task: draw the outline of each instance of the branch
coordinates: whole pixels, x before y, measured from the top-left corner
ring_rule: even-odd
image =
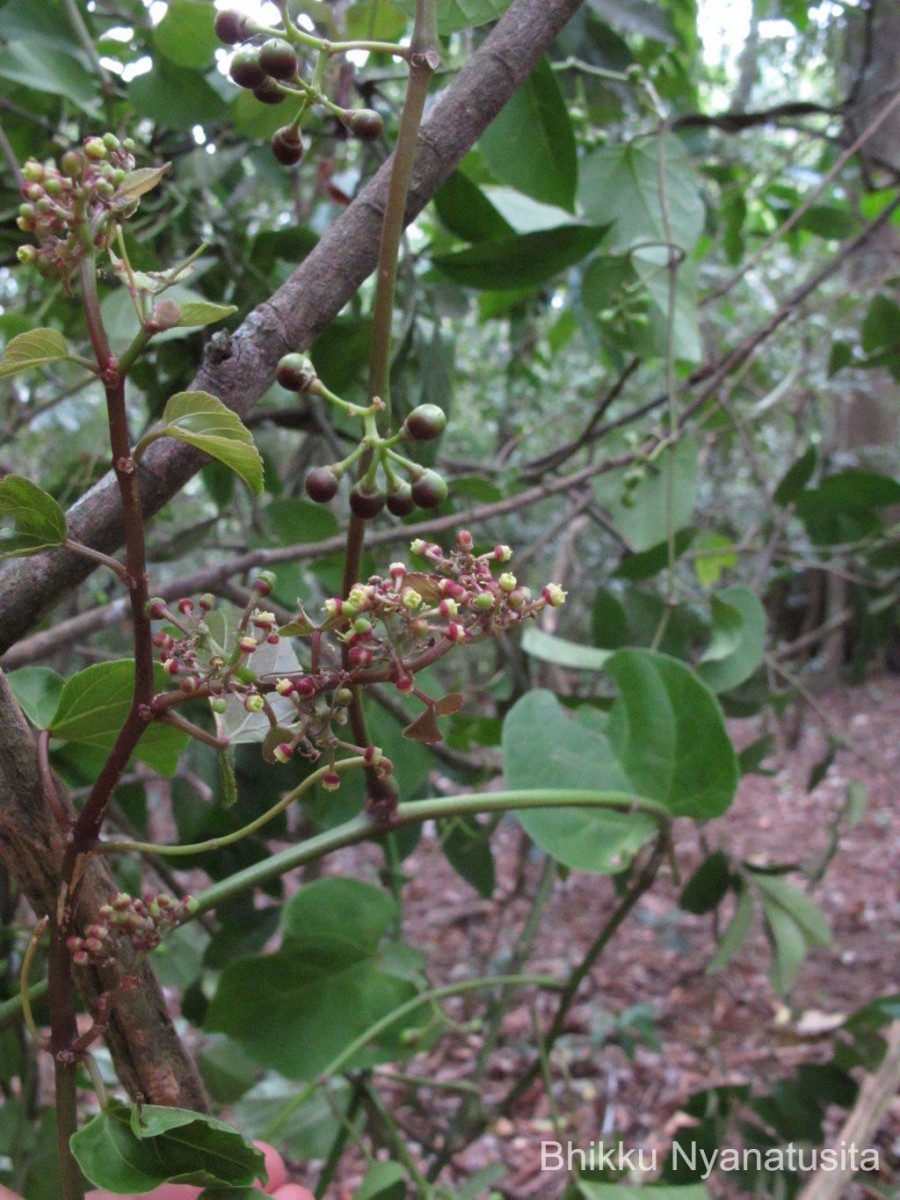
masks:
[[[132,1096],[143,1095],[147,1101],[201,1110],[206,1108],[205,1094],[196,1067],[175,1033],[162,993],[149,964],[136,964],[129,941],[118,939],[109,945],[115,964],[78,970],[75,979],[89,1009],[97,1013],[103,996],[114,998],[106,1037],[120,1079]],[[64,852],[64,837],[44,798],[35,740],[4,677],[0,671],[0,863],[16,878],[36,914],[45,914],[56,901]],[[83,932],[89,925],[103,923],[99,910],[119,888],[104,862],[94,859],[88,864],[75,905],[74,931]],[[133,980],[133,986],[120,987],[123,971]]]
[[[210,391],[240,415],[246,414],[271,384],[277,362],[284,353],[308,347],[343,308],[374,269],[391,167],[390,158],[280,289],[248,316],[224,349],[210,354],[189,389]],[[407,210],[407,222],[420,212],[523,81],[580,6],[583,0],[515,0],[468,64],[441,97],[421,129]],[[90,562],[63,551],[15,561],[0,569],[0,653],[22,637],[51,605],[78,585],[92,570]],[[182,443],[162,439],[148,450],[137,473],[146,518],[158,512],[201,467],[204,456]],[[67,513],[70,536],[109,555],[122,544],[121,510],[115,478],[108,474]]]

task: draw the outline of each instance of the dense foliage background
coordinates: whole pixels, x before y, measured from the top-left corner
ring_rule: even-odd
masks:
[[[900,20],[889,5],[762,0],[743,6],[586,0],[521,88],[407,229],[400,266],[391,393],[399,417],[426,402],[449,414],[447,432],[418,455],[448,478],[451,498],[435,513],[373,522],[363,574],[383,573],[417,535],[449,545],[453,530],[470,527],[481,544],[510,543],[518,578],[536,590],[553,578],[569,595],[518,638],[503,639],[434,667],[433,694],[463,692],[461,711],[441,719],[444,741],[429,747],[400,736],[412,715],[394,692],[368,698],[372,735],[395,762],[401,801],[507,786],[616,787],[620,778],[656,797],[655,755],[665,758],[674,814],[709,819],[726,808],[735,759],[719,716],[758,717],[757,738],[736,760],[742,773],[759,770],[791,715],[813,706],[823,683],[897,665],[900,264]],[[209,2],[6,0],[0,4],[0,338],[48,326],[83,345],[85,318],[65,287],[16,262],[20,167],[107,128],[137,141],[140,167],[172,162],[163,185],[145,197],[125,236],[132,266],[155,273],[205,248],[173,299],[235,306],[217,331],[174,328],[156,337],[130,378],[129,411],[137,435],[230,343],[279,322],[268,303],[390,154],[407,75],[388,55],[358,53],[332,66],[332,96],[382,113],[385,137],[360,143],[332,116],[311,117],[300,166],[280,167],[267,145],[285,114],[232,85]],[[164,983],[179,990],[183,1033],[199,1048],[204,1081],[215,1105],[238,1105],[244,1131],[284,1137],[295,1160],[326,1160],[326,1184],[348,1143],[389,1148],[391,1159],[355,1197],[488,1194],[493,1177],[429,1193],[454,1148],[479,1135],[495,1111],[464,1102],[418,1156],[409,1154],[368,1073],[373,1062],[405,1058],[449,1027],[418,1012],[416,1029],[387,1030],[374,1057],[342,1062],[328,1091],[308,1086],[381,1014],[426,985],[427,957],[401,940],[405,861],[419,835],[405,829],[387,838],[380,878],[285,884],[276,874],[175,934],[154,957]],[[306,470],[347,454],[354,426],[274,384],[272,368],[246,421],[266,462],[265,494],[253,498],[221,463],[207,462],[148,527],[153,592],[172,598],[205,592],[242,606],[255,568],[275,568],[274,610],[287,619],[300,596],[310,613],[340,589],[345,505],[316,506],[303,495]],[[62,590],[14,558],[0,569],[0,662],[32,722],[55,712],[63,675],[131,653],[121,586],[105,570]],[[0,472],[30,477],[68,509],[107,473],[106,409],[94,379],[72,362],[5,379],[0,360]],[[307,766],[267,767],[254,744],[236,746],[233,778],[195,741],[164,780],[137,761],[116,794],[114,821],[127,837],[195,842],[237,829],[301,780]],[[739,949],[753,911],[762,912],[772,945],[772,988],[789,997],[807,948],[828,942],[821,916],[789,853],[759,871],[716,851],[687,887],[686,909],[724,914],[722,964]],[[167,864],[122,858],[115,866],[121,888],[213,889],[283,847],[351,820],[363,807],[363,783],[350,776],[336,794],[317,789],[301,807],[229,849]],[[17,1025],[5,1028],[0,1177],[35,1200],[54,1197],[47,1098]],[[535,812],[521,821],[533,841],[563,866],[613,874],[620,897],[640,882],[646,828],[589,825],[559,828]],[[348,401],[366,404],[373,288],[367,280],[309,348],[319,377]],[[413,5],[394,0],[294,4],[330,36],[394,40],[407,35]],[[509,0],[441,3],[440,94],[484,41]],[[453,868],[484,897],[496,887],[491,841],[499,817],[459,817],[438,827]],[[334,922],[357,938],[348,978],[294,979],[296,956],[323,953],[311,933]],[[54,738],[50,762],[76,799],[95,776],[105,749],[90,732]],[[21,881],[5,876],[1,895],[5,996],[14,997],[24,941]],[[111,274],[101,282],[103,315],[115,346],[134,333],[131,300]],[[495,990],[485,1062],[511,994]],[[849,1105],[845,1072],[829,1094],[819,1076],[810,1092]],[[835,829],[856,819],[864,798],[851,787]],[[769,1108],[762,1139],[795,1137]],[[847,731],[829,726],[822,774]],[[534,1070],[551,1076],[552,1036]],[[624,776],[603,757],[608,734]],[[798,1178],[763,1185],[795,1195]],[[413,1104],[428,1104],[427,1079]]]

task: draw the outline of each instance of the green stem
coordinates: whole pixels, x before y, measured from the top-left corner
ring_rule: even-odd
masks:
[[[112,571],[120,578],[124,578],[127,573],[124,565],[104,553],[67,537],[62,544],[72,552],[88,558],[105,566]]]
[[[472,979],[421,992],[373,1024],[345,1047],[328,1063],[318,1078],[310,1083],[288,1101],[260,1135],[266,1141],[276,1140],[290,1118],[318,1089],[321,1080],[332,1078],[366,1047],[370,1041],[424,1005],[438,1003],[442,1000],[473,991],[506,986],[528,986],[558,991],[560,985],[558,980],[549,976],[523,975],[510,975]]]
[[[118,841],[105,844],[99,848],[108,853],[119,853],[131,851],[141,853],[150,853],[167,857],[178,857],[218,850],[233,844],[254,833],[268,823],[319,782],[324,776],[332,771],[342,774],[349,770],[364,766],[366,761],[361,755],[352,758],[336,761],[333,765],[329,763],[312,773],[298,786],[260,816],[241,828],[226,835],[191,844],[170,846],[134,841]]]
[[[408,825],[458,816],[532,809],[572,807],[605,808],[623,812],[641,812],[651,817],[663,831],[667,831],[673,817],[659,802],[623,793],[556,789],[541,789],[469,794],[398,804],[389,828],[375,824],[365,813],[331,830],[319,834],[215,883],[197,895],[197,913],[210,910],[272,879],[342,848],[382,836],[394,829]]]

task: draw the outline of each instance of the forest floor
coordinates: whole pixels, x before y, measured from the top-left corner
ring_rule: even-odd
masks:
[[[828,751],[822,721],[808,714],[796,745],[766,763],[773,774],[745,776],[732,809],[704,831],[706,846],[758,864],[793,863],[813,871],[827,853],[829,824],[854,780],[866,786],[869,800],[861,822],[844,835],[815,894],[832,924],[833,947],[810,952],[788,1001],[775,997],[767,980],[771,954],[759,919],[731,967],[716,975],[705,972],[716,945],[711,917],[692,916],[678,908],[680,888],[703,858],[697,827],[685,820],[675,825],[679,884],[666,864],[583,984],[554,1053],[552,1101],[540,1080],[454,1161],[458,1185],[480,1169],[501,1162],[505,1175],[493,1186],[508,1200],[555,1200],[566,1187],[565,1171],[541,1171],[541,1143],[561,1140],[583,1149],[600,1142],[656,1153],[662,1166],[676,1131],[690,1122],[683,1109],[692,1093],[719,1084],[749,1084],[759,1094],[803,1064],[830,1061],[834,1025],[874,998],[900,991],[900,737],[900,677],[884,676],[859,687],[834,689],[818,700],[832,730],[850,741],[853,749],[839,750],[823,781],[808,793],[809,773]],[[425,951],[433,984],[502,971],[528,915],[541,863],[521,860],[522,836],[513,820],[503,820],[492,841],[497,865],[497,889],[485,901],[449,868],[432,831],[407,860],[405,938]],[[614,902],[613,884],[605,877],[574,873],[555,887],[525,970],[563,976],[587,949]],[[554,1002],[544,995],[534,1008],[513,1005],[504,1016],[501,1038],[480,1086],[487,1100],[502,1096],[533,1058],[535,1011],[545,1028]],[[473,1070],[481,1038],[464,1032],[445,1037],[403,1069],[443,1083],[465,1081]],[[900,1104],[897,1100],[872,1145],[879,1153],[878,1189],[848,1188],[845,1200],[894,1194],[900,1183]],[[439,1088],[427,1093],[427,1112],[416,1108],[408,1088],[390,1083],[387,1094],[408,1135],[413,1155],[439,1109],[450,1114],[456,1101]],[[370,845],[334,858],[326,870],[373,874],[383,860]],[[726,1200],[750,1195],[726,1172],[714,1172],[708,1181],[713,1195]],[[477,1016],[484,1008],[476,998],[449,1010],[462,1022]],[[731,727],[739,747],[757,733],[749,722]],[[827,1121],[833,1138],[845,1114],[835,1108]],[[624,1013],[636,1045],[622,1037]],[[802,887],[802,875],[787,876]]]

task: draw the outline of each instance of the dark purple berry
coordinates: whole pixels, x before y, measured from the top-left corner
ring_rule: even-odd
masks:
[[[252,30],[248,27],[247,18],[241,13],[235,10],[222,10],[217,14],[214,27],[216,35],[222,42],[231,45],[235,45],[247,39],[252,34]]]
[[[315,371],[310,360],[300,353],[290,353],[285,355],[280,359],[276,369],[276,378],[279,384],[287,390],[302,393],[307,391],[316,377]]]
[[[278,38],[272,38],[265,42],[259,49],[259,64],[266,74],[273,78],[285,81],[293,80],[296,76],[298,68],[298,59],[293,47],[285,40]]]
[[[279,128],[272,137],[270,145],[273,155],[278,162],[285,166],[293,166],[301,160],[304,152],[304,146],[300,130],[292,125]]]
[[[237,51],[233,57],[229,70],[230,76],[234,83],[244,88],[255,89],[267,82],[267,76],[259,65],[258,52],[254,49],[248,48]]]
[[[412,498],[419,507],[425,509],[437,508],[445,501],[448,495],[448,487],[443,477],[433,470],[426,469],[419,478],[414,481],[411,490]]]
[[[371,109],[354,110],[347,121],[348,127],[353,135],[362,140],[371,141],[378,139],[383,133],[383,121],[379,113]]]
[[[338,477],[330,467],[321,467],[312,469],[307,475],[305,481],[305,490],[310,499],[318,503],[327,503],[331,501],[338,491],[339,481]]]
[[[387,496],[387,508],[393,514],[400,517],[410,515],[417,507],[412,495],[412,490],[409,484],[401,480],[392,485]]]
[[[351,511],[358,517],[368,520],[378,515],[385,505],[386,497],[380,489],[369,490],[360,482],[353,486],[349,496],[349,503]]]
[[[434,404],[425,404],[417,407],[408,414],[404,423],[404,428],[409,437],[417,441],[428,441],[439,437],[446,427],[446,416],[443,410]]]
[[[281,91],[275,81],[266,77],[263,83],[258,86],[253,88],[253,95],[260,102],[271,105],[276,105],[280,104],[285,100],[285,96]]]

